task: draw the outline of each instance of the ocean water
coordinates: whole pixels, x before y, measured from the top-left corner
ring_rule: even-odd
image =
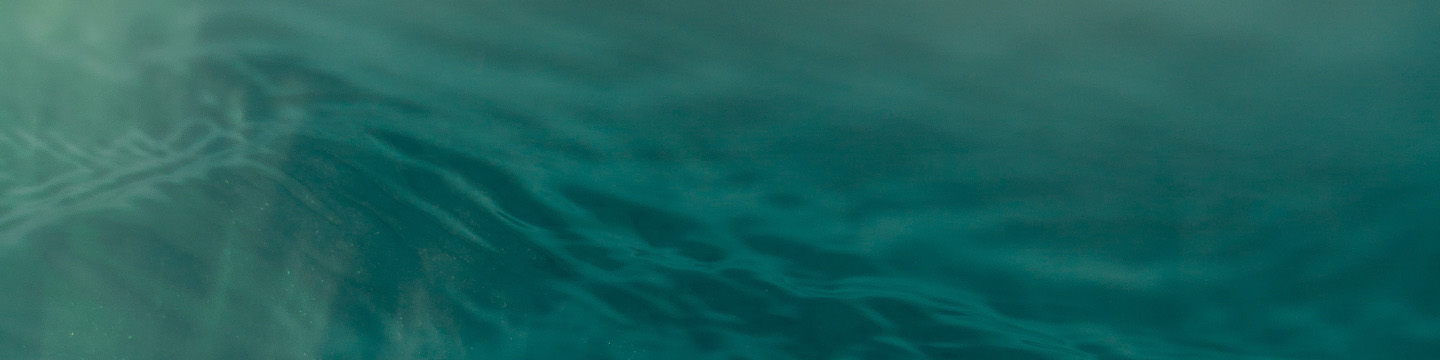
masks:
[[[1015,1],[377,0],[0,0],[0,359],[1436,359],[1440,351],[1440,3],[1419,0],[1323,1],[1023,0]]]

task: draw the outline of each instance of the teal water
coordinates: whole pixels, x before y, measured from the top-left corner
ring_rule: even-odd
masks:
[[[1440,124],[1440,4],[1426,1],[812,1],[439,1],[0,0],[0,359],[1432,359],[1440,355]]]

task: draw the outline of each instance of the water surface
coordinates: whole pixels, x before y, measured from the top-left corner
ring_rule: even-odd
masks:
[[[1440,353],[1440,197],[1433,189],[1440,184],[1440,7],[1423,1],[1050,1],[529,1],[11,0],[0,6],[0,271],[0,359],[1425,359]]]

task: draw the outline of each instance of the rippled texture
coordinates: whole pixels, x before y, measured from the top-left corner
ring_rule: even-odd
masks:
[[[431,1],[7,0],[0,4],[0,359],[1428,359],[1440,354],[1440,137],[1440,7],[1425,1],[815,1]]]

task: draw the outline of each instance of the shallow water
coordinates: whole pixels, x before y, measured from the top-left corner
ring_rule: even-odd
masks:
[[[738,1],[432,1],[8,0],[0,12],[0,359],[1427,359],[1440,353],[1440,166],[1440,6],[1425,1],[1057,1]]]

